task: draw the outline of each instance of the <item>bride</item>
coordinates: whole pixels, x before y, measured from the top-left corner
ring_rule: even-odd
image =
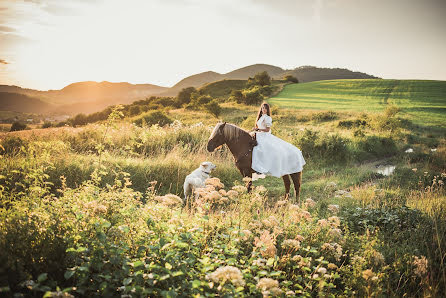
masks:
[[[256,121],[255,129],[256,133],[256,138],[258,145],[253,148],[252,159],[252,169],[259,173],[276,177],[282,177],[282,176],[294,173],[301,172],[305,163],[301,150],[289,143],[271,134],[272,119],[270,112],[270,107],[267,103],[263,103],[260,108]]]

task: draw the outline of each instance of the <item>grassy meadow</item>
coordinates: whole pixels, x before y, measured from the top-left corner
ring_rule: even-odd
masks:
[[[341,80],[288,85],[271,100],[274,134],[301,148],[307,163],[304,168],[300,200],[294,196],[284,201],[283,180],[271,177],[255,181],[253,193],[247,193],[229,150],[224,146],[212,153],[206,151],[207,140],[218,119],[203,112],[180,109],[164,111],[174,122],[166,127],[133,125],[132,118],[120,119],[118,110],[105,121],[76,128],[66,127],[27,130],[0,134],[0,292],[6,296],[47,297],[249,297],[315,297],[388,296],[431,297],[441,296],[446,290],[446,198],[444,184],[446,177],[446,133],[444,82],[375,80]],[[217,165],[207,186],[193,202],[182,202],[183,179],[205,159]],[[254,124],[257,108],[225,101],[219,120],[230,122],[249,130]],[[394,172],[387,176],[378,171],[383,166],[395,166]]]
[[[365,80],[331,80],[289,85],[277,96],[270,99],[270,103],[286,108],[327,110],[342,111],[356,111],[379,112],[384,110],[389,103],[402,108],[401,114],[406,115],[415,123],[424,126],[439,126],[446,128],[444,118],[446,111],[446,81],[438,81],[402,80],[364,79]]]

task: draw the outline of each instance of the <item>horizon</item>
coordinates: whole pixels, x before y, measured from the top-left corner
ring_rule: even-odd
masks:
[[[220,1],[186,0],[152,1],[137,0],[126,2],[96,0],[92,1],[78,0],[62,3],[56,0],[5,0],[0,5],[0,84],[40,90],[57,90],[74,83],[85,81],[140,84],[151,84],[164,87],[171,87],[186,77],[208,71],[213,71],[222,74],[254,64],[267,64],[289,69],[307,65],[323,68],[343,68],[387,79],[446,80],[446,61],[443,57],[446,47],[445,33],[446,23],[443,13],[446,9],[446,2],[439,0],[396,0],[379,3],[375,1],[331,0],[304,1],[280,0],[270,4],[268,0]]]

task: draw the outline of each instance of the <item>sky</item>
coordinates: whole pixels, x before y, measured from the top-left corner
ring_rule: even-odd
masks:
[[[306,65],[334,68],[347,68],[387,79],[417,79],[446,80],[446,0],[176,0],[0,0],[0,84],[13,85],[40,90],[59,89],[74,82],[85,81],[98,81],[146,83],[169,87],[188,76],[206,71],[225,73],[238,68],[258,63],[270,64],[288,69]]]

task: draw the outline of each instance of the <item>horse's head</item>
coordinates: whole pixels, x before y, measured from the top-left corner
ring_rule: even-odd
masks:
[[[222,123],[218,123],[215,127],[209,138],[207,146],[207,151],[212,152],[218,147],[222,145],[226,142],[226,139],[224,133],[224,128],[226,124],[226,122]]]

